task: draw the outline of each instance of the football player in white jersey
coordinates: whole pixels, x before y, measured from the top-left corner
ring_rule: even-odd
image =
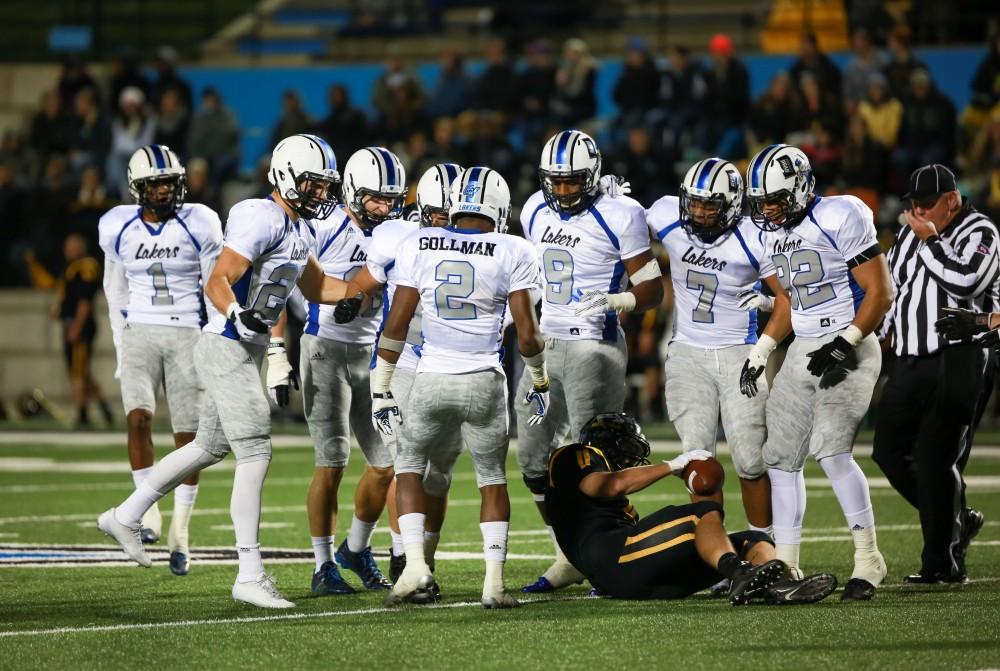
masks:
[[[166,146],[150,145],[135,151],[128,164],[128,189],[138,205],[122,205],[112,208],[99,221],[99,241],[105,255],[104,286],[118,362],[116,377],[120,380],[127,425],[127,445],[133,481],[137,488],[153,467],[152,421],[156,406],[156,394],[162,382],[170,410],[175,449],[193,441],[197,427],[200,386],[194,369],[193,350],[205,320],[203,290],[222,245],[222,229],[218,214],[202,204],[185,204],[185,169],[175,154]],[[197,473],[175,489],[173,514],[168,537],[169,567],[176,576],[189,573],[189,521],[198,489]],[[143,542],[155,542],[161,534],[161,517],[156,504],[143,516]]]
[[[269,179],[275,188],[266,199],[249,199],[236,204],[230,212],[221,254],[205,287],[211,315],[195,348],[195,365],[204,390],[195,440],[159,461],[130,497],[98,518],[99,529],[119,542],[126,554],[141,566],[152,566],[139,539],[139,521],[148,508],[166,493],[197,472],[222,460],[231,451],[236,457],[231,506],[239,569],[231,594],[235,600],[266,608],[288,608],[295,605],[282,597],[273,578],[264,571],[259,541],[262,488],[271,456],[269,404],[260,377],[271,326],[278,320],[291,289],[297,284],[308,301],[333,303],[344,297],[345,281],[327,276],[313,254],[315,239],[309,219],[324,219],[332,213],[339,178],[333,153],[326,141],[311,135],[295,135],[280,141],[272,153]]]
[[[776,277],[790,301],[778,301],[771,319],[785,324],[790,310],[790,325],[796,336],[775,379],[766,406],[767,437],[763,452],[771,482],[774,536],[777,556],[799,574],[799,552],[806,502],[803,464],[810,453],[814,456],[829,479],[854,539],[854,571],[842,594],[843,601],[870,600],[886,574],[886,564],[877,546],[873,511],[867,479],[852,457],[854,435],[868,407],[881,365],[881,351],[874,332],[892,302],[892,288],[886,260],[878,243],[871,210],[854,196],[816,196],[809,160],[800,149],[782,144],[766,147],[749,162],[747,185],[753,221],[761,228],[764,247],[760,275],[769,279]],[[787,325],[778,332],[768,324],[769,334],[762,335],[744,364],[740,385],[745,394],[753,396],[770,352],[787,334]]]
[[[549,455],[570,437],[575,438],[586,422],[599,413],[622,411],[625,397],[626,347],[618,313],[653,308],[663,300],[663,289],[659,267],[651,251],[643,206],[627,196],[609,197],[601,195],[601,155],[591,136],[576,130],[565,130],[550,138],[542,150],[539,173],[542,188],[528,199],[520,212],[524,236],[534,245],[544,280],[540,328],[546,339],[552,388],[551,418],[543,424],[531,425],[532,414],[522,407],[518,411],[518,461],[526,484],[545,520],[544,501]],[[557,560],[535,583],[524,588],[528,592],[547,592],[584,579],[582,574],[566,560],[549,525]],[[526,370],[517,390],[520,397],[531,392],[531,376]],[[634,287],[627,291],[627,277]]]
[[[520,604],[503,589],[503,567],[506,557],[510,509],[504,469],[508,445],[507,386],[500,359],[501,329],[508,302],[517,328],[519,347],[532,380],[532,392],[525,397],[535,424],[545,420],[549,384],[545,369],[544,344],[537,326],[530,292],[541,283],[533,249],[522,239],[504,234],[510,210],[510,193],[502,176],[487,167],[472,167],[464,171],[452,190],[454,197],[450,212],[451,227],[422,229],[405,240],[396,258],[397,286],[380,342],[372,378],[373,420],[383,433],[404,432],[396,460],[399,523],[407,559],[405,569],[385,601],[388,606],[406,601],[423,602],[433,599],[435,579],[424,557],[425,497],[422,482],[429,462],[449,474],[460,452],[460,445],[438,440],[447,427],[457,425],[470,452],[482,500],[480,515],[486,570],[481,602],[485,608],[512,608]],[[422,306],[423,348],[404,416],[391,392],[392,377],[418,303]]]
[[[645,214],[650,228],[668,252],[675,299],[674,330],[669,346],[666,364],[666,398],[669,415],[681,439],[684,451],[705,450],[715,454],[719,413],[740,483],[744,507],[751,530],[771,533],[770,487],[762,455],[765,432],[766,385],[754,398],[745,396],[738,391],[742,366],[757,338],[757,310],[744,311],[740,306],[740,295],[759,288],[760,260],[764,255],[758,228],[742,213],[744,198],[743,180],[734,164],[716,157],[700,161],[689,169],[680,187],[680,197],[666,196],[656,201]]]
[[[359,294],[382,297],[383,318],[379,328],[380,336],[397,284],[396,256],[403,241],[421,227],[439,227],[448,225],[448,213],[451,203],[451,186],[463,170],[458,164],[444,163],[431,166],[416,184],[416,220],[397,219],[385,222],[374,230],[368,252],[367,265],[351,279],[347,291],[349,297],[339,302],[333,314],[339,322],[347,323],[354,319],[363,304]],[[425,558],[432,569],[446,509],[447,494],[451,483],[451,473],[440,473],[430,463],[423,484],[426,495]],[[407,331],[407,343],[397,362],[390,389],[401,410],[405,412],[423,341],[421,333],[421,311],[419,305]],[[390,562],[390,580],[395,583],[405,567],[406,557],[396,517],[390,514],[390,532],[392,543]],[[397,434],[382,437],[394,455],[402,436]],[[441,441],[454,442],[460,450],[461,435],[453,428]],[[395,503],[390,500],[390,509],[394,511]]]

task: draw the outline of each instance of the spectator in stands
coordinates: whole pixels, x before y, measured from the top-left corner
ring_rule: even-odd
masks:
[[[686,132],[699,139],[702,134],[699,128],[702,123],[702,105],[708,89],[705,73],[699,62],[690,58],[688,49],[682,46],[673,46],[668,53],[668,69],[663,73],[660,89],[660,103],[654,128],[665,128],[664,137],[666,144],[675,146],[681,144],[679,134]]]
[[[845,68],[843,80],[843,93],[846,104],[851,107],[857,105],[866,95],[871,75],[877,72],[881,72],[885,65],[885,61],[874,45],[870,35],[865,28],[857,28],[852,35],[852,43],[854,58]]]
[[[520,119],[525,137],[529,142],[537,139],[550,118],[550,110],[555,91],[556,66],[554,60],[552,47],[546,40],[538,40],[528,45],[525,52],[527,65],[518,76],[517,88],[520,107]]]
[[[73,120],[70,114],[64,111],[60,106],[58,94],[53,90],[48,90],[42,96],[40,109],[32,118],[29,135],[29,143],[36,153],[43,164],[53,154],[65,154],[69,152],[73,131]]]
[[[97,81],[88,72],[86,66],[78,56],[69,56],[64,60],[57,86],[61,106],[65,111],[73,108],[78,93],[86,88],[92,90],[96,96],[98,89]]]
[[[34,183],[38,176],[40,167],[38,154],[28,144],[24,135],[20,130],[9,129],[3,133],[2,141],[0,141],[0,161],[6,162],[16,166],[18,171],[18,180],[21,186],[26,187]]]
[[[145,96],[139,88],[128,87],[122,90],[118,100],[118,112],[111,122],[111,147],[107,161],[106,174],[110,193],[115,197],[124,197],[128,192],[127,165],[132,154],[141,147],[152,143],[156,127],[155,117],[148,114],[145,105]]]
[[[343,84],[332,84],[328,93],[330,108],[329,114],[316,127],[316,133],[331,145],[339,162],[345,162],[355,149],[371,144],[368,120],[362,111],[350,105],[348,91]]]
[[[801,149],[808,156],[813,174],[816,180],[816,193],[824,193],[835,183],[840,167],[842,147],[833,132],[821,122],[817,122],[813,126],[808,140],[800,144]]]
[[[673,164],[676,159],[671,150],[658,150],[654,145],[649,131],[644,125],[637,125],[627,130],[627,143],[625,147],[611,156],[605,169],[608,173],[624,176],[631,184],[631,196],[647,207],[664,194],[676,194],[678,181],[673,169]]]
[[[1000,31],[997,31],[989,42],[987,54],[978,67],[974,76],[972,87],[972,106],[982,111],[984,115],[998,103],[1000,103]]]
[[[156,79],[152,82],[150,100],[154,106],[158,105],[163,94],[169,89],[176,89],[184,106],[188,109],[193,109],[193,98],[190,85],[176,71],[177,52],[172,46],[163,46],[158,49],[156,58],[153,63],[153,67],[157,74]]]
[[[171,148],[179,157],[182,161],[186,159],[185,145],[191,118],[189,109],[185,107],[179,90],[174,88],[170,88],[164,91],[160,99],[154,135],[154,142]]]
[[[512,117],[518,105],[517,94],[517,77],[513,66],[508,57],[504,41],[497,39],[487,41],[485,53],[486,68],[477,80],[474,98],[474,108],[483,111],[500,113],[505,123]]]
[[[282,112],[280,116],[272,130],[271,141],[271,146],[275,146],[283,139],[290,136],[307,132],[315,126],[314,122],[303,107],[298,92],[292,89],[286,89],[282,95]]]
[[[465,146],[466,165],[487,165],[503,174],[510,174],[514,170],[516,154],[506,136],[503,115],[497,112],[483,112],[474,116],[459,117],[464,121],[470,122],[473,127],[464,129],[464,135],[470,139]]]
[[[118,202],[108,196],[100,168],[94,164],[85,168],[81,175],[80,185],[75,198],[68,206],[67,211],[68,218],[67,227],[67,232],[79,234],[86,238],[89,246],[96,249],[99,242],[98,229],[98,223],[101,217]]]
[[[642,37],[631,37],[627,43],[624,65],[622,72],[613,90],[613,98],[619,109],[618,123],[627,128],[646,122],[648,116],[657,106],[659,95],[661,73],[650,55],[646,42]]]
[[[841,91],[841,74],[839,68],[820,50],[815,33],[805,33],[800,41],[799,55],[790,68],[789,73],[795,86],[798,86],[803,74],[808,73],[814,77],[822,90]]]
[[[239,126],[235,116],[223,103],[217,91],[213,88],[206,88],[203,93],[201,106],[192,119],[187,141],[187,154],[189,159],[199,157],[206,159],[209,165],[210,176],[213,183],[220,184],[235,175],[239,162]]]
[[[850,118],[847,135],[841,160],[841,168],[838,186],[847,193],[855,193],[859,190],[865,190],[877,194],[885,191],[889,165],[889,150],[873,139],[863,116],[857,114]]]
[[[16,167],[8,162],[0,161],[0,235],[0,261],[0,286],[7,287],[23,284],[25,280],[23,254],[30,245],[30,234],[25,230],[26,226],[23,218],[26,214],[25,191],[16,184]]]
[[[563,48],[562,61],[556,70],[555,90],[551,103],[551,111],[555,122],[564,127],[570,127],[580,125],[582,121],[593,118],[596,112],[596,96],[595,89],[598,63],[590,54],[588,45],[580,38],[571,38],[566,41]]]
[[[96,90],[92,88],[84,88],[77,93],[73,105],[74,114],[70,144],[69,158],[75,172],[80,172],[86,165],[95,164],[103,166],[109,152],[111,139],[110,122],[99,108]]]
[[[936,163],[953,165],[955,156],[956,128],[955,110],[951,101],[934,87],[929,74],[926,70],[915,70],[910,77],[910,95],[903,99],[903,111],[897,147],[893,160],[898,175],[907,175],[920,166]]]
[[[31,203],[31,221],[29,237],[36,256],[45,267],[53,270],[59,267],[61,258],[59,246],[69,230],[66,215],[70,204],[77,194],[66,159],[58,155],[53,155],[48,161],[38,185],[31,191],[27,202]]]
[[[915,56],[910,47],[910,31],[907,26],[900,24],[889,33],[887,45],[890,57],[883,72],[888,81],[888,85],[891,95],[897,98],[904,96],[908,92],[910,76],[915,69],[928,69],[923,61]]]
[[[709,154],[725,158],[734,158],[745,155],[744,124],[748,121],[750,108],[749,75],[745,65],[735,57],[732,41],[726,34],[715,34],[709,42],[709,51],[711,58],[711,67],[706,74],[707,94],[704,101],[703,109],[707,124],[703,147]]]
[[[414,72],[404,66],[404,62],[396,49],[391,47],[385,62],[386,69],[375,82],[372,95],[372,104],[378,116],[378,132],[383,142],[402,141],[422,123],[426,101],[424,91],[419,79]]]
[[[830,130],[838,137],[842,132],[845,121],[842,107],[836,93],[821,89],[816,79],[810,73],[803,73],[800,83],[800,90],[802,97],[802,117],[796,125],[798,130],[810,130],[817,123]]]
[[[465,69],[464,60],[458,49],[454,47],[446,47],[442,52],[439,60],[441,68],[437,82],[429,97],[427,111],[430,118],[435,119],[442,116],[454,116],[468,108],[470,100],[473,96],[474,84],[473,80]]]
[[[903,109],[899,100],[891,96],[889,88],[889,80],[880,73],[871,75],[867,97],[858,106],[857,112],[864,120],[870,136],[877,142],[889,150],[893,149],[896,145]]]
[[[458,163],[462,165],[470,165],[465,147],[456,141],[456,121],[451,117],[440,117],[434,121],[432,129],[432,141],[428,148],[426,160],[432,165],[438,163],[449,162]]]
[[[222,205],[218,195],[218,191],[209,179],[209,164],[204,158],[195,158],[187,162],[186,169],[186,175],[187,189],[186,202],[203,204],[224,217],[225,213],[222,210]]]
[[[118,100],[122,91],[128,87],[134,87],[140,89],[148,100],[150,96],[152,86],[150,81],[142,71],[139,65],[136,53],[131,47],[124,47],[113,56],[110,65],[110,74],[108,90],[110,100],[114,101]]]
[[[771,144],[784,142],[786,135],[795,130],[799,130],[798,125],[803,118],[801,98],[792,83],[792,78],[787,72],[779,72],[772,78],[769,88],[754,104],[751,110],[750,129],[747,142],[754,147],[761,147]]]

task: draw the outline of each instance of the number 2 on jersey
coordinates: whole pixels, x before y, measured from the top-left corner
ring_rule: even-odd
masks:
[[[461,300],[469,297],[474,290],[475,270],[471,263],[467,261],[448,260],[440,262],[435,271],[435,279],[441,282],[435,291],[435,302],[439,318],[450,320],[463,320],[474,319],[478,316],[476,306],[469,302]]]
[[[828,283],[816,286],[824,277],[824,270],[820,255],[813,249],[802,249],[794,251],[791,255],[777,254],[772,257],[776,267],[779,282],[790,294],[792,308],[805,310],[833,299],[836,295],[832,285]]]
[[[693,270],[688,270],[686,281],[687,288],[699,292],[698,302],[692,313],[692,320],[696,323],[714,323],[714,314],[712,310],[719,285],[718,276]]]

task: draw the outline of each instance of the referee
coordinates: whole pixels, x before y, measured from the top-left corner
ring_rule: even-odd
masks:
[[[904,578],[907,583],[921,584],[966,582],[965,553],[972,538],[984,524],[982,514],[965,506],[963,473],[981,394],[988,361],[986,350],[970,340],[952,341],[941,338],[933,327],[945,308],[963,308],[986,313],[1000,309],[1000,264],[997,229],[991,220],[962,201],[953,172],[937,163],[919,168],[910,176],[908,199],[911,205],[887,257],[896,295],[879,333],[891,342],[894,356],[878,412],[873,457],[894,488],[919,511],[923,542],[920,570]]]

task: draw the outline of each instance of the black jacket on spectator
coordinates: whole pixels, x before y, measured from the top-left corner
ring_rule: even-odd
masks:
[[[653,61],[647,57],[640,66],[636,67],[626,64],[615,86],[612,97],[623,115],[632,112],[645,112],[654,109],[658,103],[661,74]]]
[[[706,74],[707,93],[704,106],[708,115],[712,120],[729,124],[740,124],[748,119],[750,104],[750,91],[749,74],[744,64],[735,58],[729,58],[724,70],[710,68]]]
[[[358,149],[369,145],[371,141],[371,133],[368,121],[364,114],[357,108],[345,103],[345,105],[331,109],[330,113],[316,125],[315,132],[329,143],[333,149],[339,165],[343,166],[354,151]]]
[[[886,148],[866,134],[863,140],[856,144],[849,142],[845,145],[841,158],[840,183],[845,189],[863,188],[882,192],[886,187],[886,177],[889,171],[889,156]]]
[[[32,119],[29,134],[29,144],[36,151],[42,159],[54,153],[64,154],[69,151],[74,133],[74,125],[72,117],[63,113],[50,117],[40,110]]]
[[[1000,49],[998,45],[1000,38],[993,40],[988,53],[977,69],[972,84],[972,105],[989,109],[1000,100]]]
[[[954,106],[948,98],[933,88],[924,99],[911,96],[903,99],[903,112],[900,127],[898,145],[905,148],[917,148],[932,144],[939,145],[944,153],[942,160],[949,162],[953,159],[956,139],[956,115]]]
[[[88,121],[78,117],[74,119],[70,145],[70,149],[90,155],[95,163],[102,166],[110,150],[111,138],[111,127],[109,119],[103,114],[98,114],[94,121]]]
[[[491,64],[482,74],[476,83],[475,102],[475,107],[481,110],[497,111],[506,114],[513,114],[518,105],[517,77],[513,68],[509,62]]]
[[[689,63],[685,69],[679,72],[669,69],[663,73],[661,81],[660,98],[663,105],[672,110],[686,109],[700,106],[707,92],[706,75],[704,69],[696,63]]]
[[[786,136],[792,131],[801,130],[804,117],[801,100],[795,91],[790,91],[788,96],[783,100],[777,100],[768,94],[761,96],[752,106],[750,116],[750,125],[756,140],[757,144],[770,144],[784,142]]]
[[[555,77],[556,67],[553,65],[549,67],[538,67],[530,66],[522,71],[518,77],[517,82],[518,99],[522,116],[531,118],[547,117],[549,113],[549,107],[555,91]]]
[[[794,86],[798,86],[804,73],[809,73],[815,78],[823,90],[840,92],[841,88],[841,73],[838,67],[824,53],[818,53],[815,63],[808,63],[799,58],[792,65],[789,71]]]
[[[914,70],[922,69],[927,70],[926,64],[921,60],[912,55],[907,61],[892,60],[884,67],[883,72],[889,84],[889,89],[894,96],[899,97],[905,96],[908,92],[910,88],[910,76]]]

